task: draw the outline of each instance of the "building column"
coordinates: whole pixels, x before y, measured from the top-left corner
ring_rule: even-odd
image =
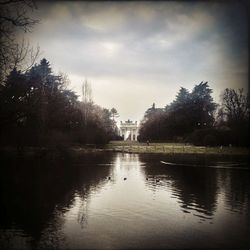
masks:
[[[133,141],[133,129],[131,129],[131,141]]]

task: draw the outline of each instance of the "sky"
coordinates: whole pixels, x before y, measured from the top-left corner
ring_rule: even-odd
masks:
[[[62,72],[66,73],[70,81],[69,87],[81,96],[81,85],[85,79],[91,83],[94,103],[109,109],[115,107],[120,115],[118,119],[123,121],[128,119],[140,121],[143,117],[145,111],[155,103],[156,107],[164,107],[173,101],[180,87],[184,87],[191,91],[195,84],[206,81],[213,90],[214,101],[219,102],[221,92],[226,88],[248,88],[248,37],[247,14],[244,5],[234,2],[229,3],[223,2],[204,1],[184,2],[175,1],[149,2],[134,1],[130,2],[124,1],[116,2],[58,1],[56,2],[37,2],[37,9],[33,14],[40,21],[28,36],[31,44],[40,46],[41,53],[40,58],[45,57],[50,63],[55,73]]]

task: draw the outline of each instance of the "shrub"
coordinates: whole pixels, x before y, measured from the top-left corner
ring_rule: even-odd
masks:
[[[212,134],[209,134],[205,136],[204,139],[203,144],[206,146],[216,146],[217,143],[218,145],[218,141],[216,141],[216,137]]]
[[[208,129],[200,129],[196,130],[190,135],[186,138],[188,140],[186,141],[195,144],[193,145],[202,146],[221,146],[219,145],[227,146],[230,144],[235,144],[233,134],[231,130],[220,129],[214,128],[210,128]]]

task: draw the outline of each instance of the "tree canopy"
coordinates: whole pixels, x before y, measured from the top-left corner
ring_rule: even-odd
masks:
[[[249,123],[249,95],[245,96],[242,89],[236,90],[226,88],[222,95],[222,106],[218,109],[219,105],[214,102],[212,96],[212,89],[209,87],[208,82],[202,82],[196,85],[195,86],[190,93],[184,86],[180,88],[173,102],[165,106],[165,109],[156,108],[154,103],[151,108],[147,109],[141,124],[139,132],[139,140],[144,141],[148,140],[155,141],[181,141],[190,142],[201,145],[207,145],[211,144],[226,145],[230,144],[239,145],[245,145],[248,137]],[[222,126],[227,125],[228,129],[224,130]],[[219,115],[215,116],[217,110]]]
[[[116,136],[115,131],[115,127],[112,118],[112,112],[97,105],[92,102],[79,101],[76,93],[66,87],[67,83],[65,76],[61,74],[57,75],[53,73],[50,63],[46,59],[42,59],[39,64],[34,65],[31,69],[23,73],[15,68],[9,74],[0,90],[0,113],[1,121],[0,126],[1,138],[1,142],[5,144],[15,144],[19,143],[37,145],[44,145],[51,141],[53,137],[62,137],[70,143],[104,143]],[[88,110],[88,115],[86,116],[85,110]]]

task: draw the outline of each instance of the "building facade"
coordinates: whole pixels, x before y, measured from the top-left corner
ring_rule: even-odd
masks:
[[[135,141],[137,141],[138,133],[138,126],[137,121],[133,122],[128,119],[127,121],[123,122],[121,120],[120,125],[120,136],[122,136],[124,140]]]

